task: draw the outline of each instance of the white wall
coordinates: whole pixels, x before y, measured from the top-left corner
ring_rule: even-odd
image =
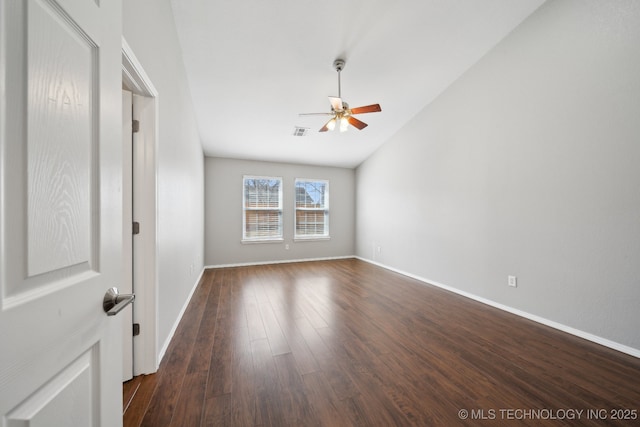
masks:
[[[216,158],[206,158],[205,167],[206,216],[205,264],[212,266],[292,260],[354,256],[355,229],[354,225],[355,215],[355,171],[351,169]],[[242,244],[242,192],[244,175],[273,176],[283,177],[283,226],[284,242]],[[294,230],[294,178],[323,179],[329,180],[330,228],[330,240],[296,242],[293,240]],[[289,250],[284,248],[288,244]]]
[[[204,226],[204,159],[197,129],[189,90],[169,0],[136,0],[123,2],[124,36],[158,92],[159,125],[158,130],[157,216],[158,313],[158,346],[165,344],[180,313],[203,268]]]
[[[640,351],[640,128],[640,1],[557,0],[546,3],[357,169],[356,253],[362,257],[559,324]],[[507,274],[518,276],[518,288],[507,287]]]

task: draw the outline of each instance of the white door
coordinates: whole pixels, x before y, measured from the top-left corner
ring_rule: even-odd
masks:
[[[0,0],[0,423],[3,427],[32,426],[118,426],[122,424],[122,325],[120,316],[106,316],[101,301],[107,289],[120,284],[122,272],[121,29],[121,4],[119,0]]]

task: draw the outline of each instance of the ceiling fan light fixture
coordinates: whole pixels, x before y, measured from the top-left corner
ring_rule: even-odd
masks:
[[[327,123],[326,127],[330,130],[334,130],[336,125],[336,120],[337,119],[333,118]]]
[[[347,118],[347,117],[341,117],[340,120],[340,132],[345,132],[348,130],[349,122]]]

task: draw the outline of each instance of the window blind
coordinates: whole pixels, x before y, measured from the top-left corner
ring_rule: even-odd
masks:
[[[295,179],[295,238],[329,237],[329,182],[325,180]]]
[[[274,177],[262,177],[244,176],[243,181],[243,240],[262,240],[281,239],[283,235],[282,216],[282,179]]]

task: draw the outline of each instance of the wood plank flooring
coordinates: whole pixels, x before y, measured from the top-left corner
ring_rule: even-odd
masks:
[[[504,425],[559,426],[640,425],[640,360],[358,260],[339,260],[206,270],[157,373],[135,379],[125,385],[125,395],[133,397],[124,416],[124,426],[404,426]]]

